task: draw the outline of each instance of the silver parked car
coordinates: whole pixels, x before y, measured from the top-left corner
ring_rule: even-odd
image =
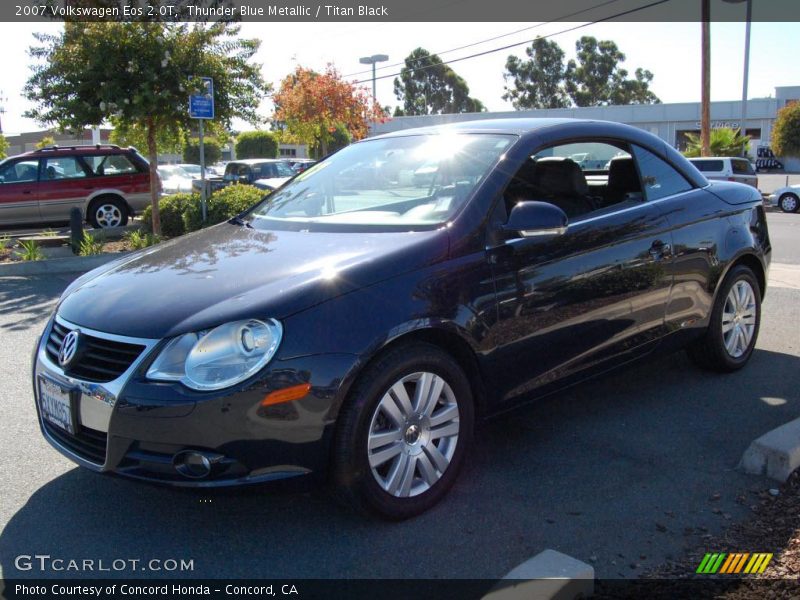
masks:
[[[695,158],[688,158],[708,179],[713,180],[732,181],[746,184],[758,189],[758,179],[755,168],[748,158],[737,157],[699,157]]]

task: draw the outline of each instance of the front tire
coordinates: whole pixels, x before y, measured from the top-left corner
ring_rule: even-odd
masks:
[[[692,344],[688,349],[689,357],[702,368],[723,372],[730,372],[740,369],[748,362],[756,343],[760,327],[761,313],[761,300],[760,287],[752,270],[743,265],[738,265],[729,272],[720,288],[712,310],[710,323],[703,337]]]
[[[348,504],[392,520],[401,520],[421,514],[439,502],[453,485],[471,441],[474,418],[473,398],[467,377],[456,361],[437,347],[424,343],[411,343],[392,349],[368,368],[355,386],[340,415],[334,444],[333,469],[334,484],[340,497]]]
[[[800,200],[797,195],[789,193],[781,195],[778,201],[778,205],[781,210],[786,213],[793,213],[797,212],[800,207]]]

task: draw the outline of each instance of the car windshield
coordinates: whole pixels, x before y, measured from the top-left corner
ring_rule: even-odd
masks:
[[[346,226],[383,226],[393,230],[444,223],[456,213],[510,145],[516,140],[516,136],[492,134],[441,134],[380,138],[351,145],[305,171],[250,212],[254,226],[267,228],[279,223],[289,223]]]

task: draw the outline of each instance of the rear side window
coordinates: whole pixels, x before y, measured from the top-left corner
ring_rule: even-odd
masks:
[[[637,146],[633,146],[634,154],[638,163],[643,188],[648,202],[690,190],[692,186],[677,170],[663,160],[647,150]]]
[[[738,160],[736,159],[731,160],[732,166],[732,170],[734,174],[741,174],[754,175],[755,173],[751,163],[747,160],[743,159]]]
[[[724,165],[723,160],[694,160],[690,161],[702,172],[719,172],[723,171]]]
[[[49,157],[45,159],[43,174],[43,180],[48,181],[66,179],[83,178],[87,176],[86,171],[76,156],[63,156],[61,157]]]
[[[137,166],[126,156],[122,154],[109,154],[105,155],[91,155],[83,156],[84,161],[95,176],[111,176],[127,174],[134,174],[139,172]]]

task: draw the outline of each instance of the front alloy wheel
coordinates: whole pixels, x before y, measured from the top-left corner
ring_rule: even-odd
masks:
[[[452,389],[442,377],[430,372],[417,372],[399,379],[382,397],[372,416],[368,437],[368,458],[372,475],[383,490],[396,497],[407,497],[416,496],[428,490],[438,482],[449,466],[458,444],[459,424],[459,409]]]
[[[414,342],[393,347],[367,367],[353,388],[338,417],[333,456],[333,479],[338,494],[348,505],[367,510],[386,518],[398,520],[415,516],[429,509],[443,497],[454,483],[471,439],[474,418],[471,386],[460,365],[440,348],[426,343]]]

